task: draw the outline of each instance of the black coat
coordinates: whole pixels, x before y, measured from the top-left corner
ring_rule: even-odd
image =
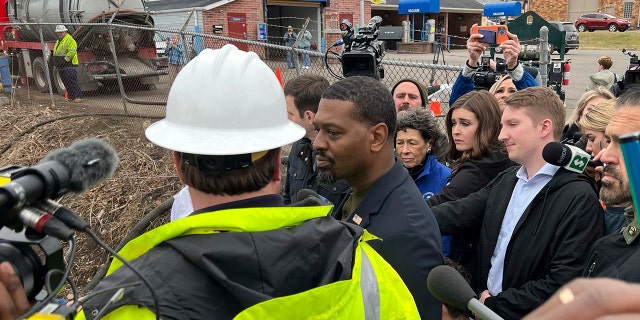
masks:
[[[429,293],[426,283],[428,273],[435,267],[443,264],[443,260],[440,233],[435,219],[417,187],[407,171],[397,160],[391,170],[384,175],[371,187],[354,212],[349,215],[346,221],[353,222],[356,214],[361,219],[359,225],[374,235],[382,239],[369,242],[372,247],[395,269],[404,281],[414,298],[422,319],[440,319],[442,304]],[[338,209],[333,212],[342,212],[342,208]]]
[[[439,193],[429,198],[427,202],[429,206],[433,206],[466,197],[468,195],[481,189],[485,186],[501,172],[515,165],[515,163],[508,158],[507,154],[498,152],[490,152],[479,160],[469,160],[463,163],[453,172],[448,183],[443,187]]]
[[[640,283],[640,272],[637,270],[640,265],[640,241],[638,237],[639,230],[636,219],[621,231],[604,237],[595,242],[591,251],[584,271],[583,276],[588,277],[605,277],[619,279],[627,282]]]
[[[534,198],[522,215],[516,226],[507,248],[504,264],[503,291],[498,296],[486,298],[485,304],[506,319],[519,319],[540,305],[558,289],[572,279],[581,275],[587,251],[592,243],[603,235],[604,227],[602,210],[592,185],[584,176],[560,168],[551,180]],[[479,267],[482,283],[486,284],[491,265],[490,261],[496,245],[504,216],[517,180],[516,173],[519,168],[515,167],[503,172],[483,189],[459,200],[432,207],[443,234],[480,228],[479,250],[480,254]]]
[[[461,164],[452,174],[446,186],[442,188],[439,193],[429,198],[427,202],[430,207],[465,197],[483,188],[501,172],[515,165],[515,163],[508,158],[507,153],[495,152],[490,152],[478,160],[469,160]],[[487,284],[482,284],[478,272],[477,260],[479,255],[477,246],[479,234],[479,229],[457,233],[452,233],[451,250],[449,258],[463,266],[470,276],[472,288],[478,290]]]

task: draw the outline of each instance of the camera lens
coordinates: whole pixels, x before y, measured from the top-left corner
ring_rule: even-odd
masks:
[[[6,242],[2,242],[0,245],[0,262],[7,261],[12,264],[16,273],[20,279],[27,295],[31,298],[41,289],[44,282],[44,277],[37,276],[42,274],[38,256],[28,245],[20,244],[14,244]]]

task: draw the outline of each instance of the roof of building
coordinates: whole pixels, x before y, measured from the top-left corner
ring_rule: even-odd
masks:
[[[474,0],[471,1],[467,0],[440,0],[440,12],[467,12],[482,13],[484,5]],[[382,4],[372,4],[372,9],[385,9],[389,10],[397,8],[398,4],[400,0],[387,0]]]
[[[156,11],[179,10],[185,10],[183,11],[191,10],[196,8],[200,8],[205,10],[209,10],[223,5],[235,1],[233,0],[182,0],[178,1],[174,0],[154,0],[152,1],[146,1],[146,5],[149,11]]]

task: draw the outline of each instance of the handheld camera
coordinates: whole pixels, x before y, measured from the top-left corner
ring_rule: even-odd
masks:
[[[480,42],[489,44],[501,45],[504,41],[509,40],[507,25],[478,26],[476,25],[471,28],[471,34],[481,34],[483,37],[477,40]]]
[[[493,85],[502,75],[506,74],[506,60],[498,58],[496,60],[496,70],[490,70],[490,56],[482,56],[481,59],[479,69],[474,75],[473,79],[474,81],[474,90],[489,90]]]

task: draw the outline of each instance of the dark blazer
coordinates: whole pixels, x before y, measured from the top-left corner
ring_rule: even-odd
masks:
[[[442,304],[429,293],[426,283],[428,273],[435,267],[443,264],[440,234],[435,218],[406,169],[397,160],[392,169],[375,182],[356,209],[347,219],[348,222],[356,223],[381,239],[370,242],[371,246],[396,270],[411,292],[414,298],[422,319],[440,319]],[[341,208],[334,212],[342,212]]]
[[[605,233],[602,210],[592,185],[584,176],[560,168],[548,184],[537,194],[524,212],[516,225],[506,251],[504,266],[503,291],[496,296],[487,298],[484,304],[506,319],[519,319],[540,305],[564,284],[581,275],[588,250],[591,244]],[[491,267],[491,258],[496,246],[502,223],[513,190],[517,181],[516,173],[519,167],[514,167],[503,172],[483,189],[459,200],[432,207],[443,234],[480,228],[479,249],[479,273],[486,289],[487,276]]]

